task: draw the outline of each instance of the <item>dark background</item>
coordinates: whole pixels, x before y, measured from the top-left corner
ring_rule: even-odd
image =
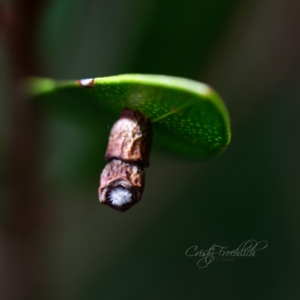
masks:
[[[192,162],[162,151],[158,145],[154,145],[151,157],[151,165],[146,174],[146,186],[142,202],[125,213],[119,213],[98,203],[97,191],[107,136],[93,133],[62,118],[42,117],[43,131],[38,140],[38,153],[40,217],[38,229],[24,236],[21,245],[12,241],[10,233],[6,229],[7,219],[15,213],[9,201],[13,186],[6,184],[5,172],[1,172],[0,198],[0,217],[1,233],[0,248],[1,280],[0,295],[5,299],[295,299],[300,296],[299,279],[299,169],[300,23],[300,2],[295,0],[254,0],[249,1],[199,0],[172,1],[162,0],[63,0],[48,0],[40,12],[35,46],[39,56],[30,60],[36,70],[34,74],[64,79],[106,76],[125,73],[145,73],[173,75],[190,78],[208,83],[222,96],[230,113],[232,125],[232,141],[225,153],[217,159],[207,162]],[[268,247],[256,253],[256,257],[238,257],[233,261],[216,261],[204,269],[197,268],[197,258],[185,256],[185,251],[194,244],[205,251],[214,244],[224,245],[231,251],[249,239],[268,241]],[[5,45],[5,39],[0,38],[0,164],[5,165],[5,142],[8,136],[11,117],[9,79],[11,67],[7,57],[22,58],[22,54],[10,52]],[[21,252],[25,242],[26,252],[19,266],[14,256]],[[103,119],[106,132],[112,124]]]

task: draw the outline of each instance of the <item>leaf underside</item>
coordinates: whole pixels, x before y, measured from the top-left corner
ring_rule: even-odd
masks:
[[[173,152],[182,154],[188,157],[199,159],[206,159],[218,155],[226,148],[230,141],[230,126],[229,115],[223,102],[216,92],[209,86],[199,82],[183,78],[159,75],[128,74],[108,77],[96,78],[90,80],[60,81],[44,78],[32,78],[26,83],[26,88],[36,105],[46,110],[78,119],[83,124],[88,123],[92,120],[102,119],[105,124],[109,115],[117,120],[123,107],[140,111],[152,121],[154,144],[157,143],[166,147]]]

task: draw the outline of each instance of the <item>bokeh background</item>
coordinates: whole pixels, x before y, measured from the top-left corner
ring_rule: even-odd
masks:
[[[41,112],[42,130],[38,138],[39,216],[38,228],[21,236],[21,243],[12,238],[6,224],[15,212],[9,200],[12,186],[6,184],[4,168],[6,157],[5,147],[11,119],[9,78],[11,71],[8,55],[20,59],[21,53],[10,53],[5,44],[6,40],[0,37],[0,153],[1,157],[0,214],[1,237],[0,241],[1,299],[253,299],[296,299],[300,296],[299,277],[299,177],[300,127],[299,108],[300,84],[300,2],[296,0],[173,0],[48,0],[39,13],[39,20],[34,46],[38,55],[29,62],[35,66],[35,75],[66,79],[106,76],[125,73],[164,74],[185,77],[209,83],[223,97],[231,116],[232,142],[224,154],[216,159],[208,162],[189,161],[166,152],[155,144],[151,156],[151,165],[146,174],[146,186],[142,202],[125,213],[120,213],[99,204],[97,192],[101,170],[105,163],[103,157],[111,121],[108,115],[102,122],[102,127],[90,130],[68,119],[51,117]],[[226,246],[230,250],[236,249],[241,243],[250,239],[268,241],[268,247],[257,253],[256,257],[241,257],[231,261],[216,261],[203,270],[197,267],[197,259],[185,256],[185,250],[194,245],[205,250],[216,244]]]

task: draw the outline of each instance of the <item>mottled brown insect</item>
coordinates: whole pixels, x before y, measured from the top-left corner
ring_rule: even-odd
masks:
[[[139,112],[127,109],[123,109],[119,120],[113,126],[110,133],[108,145],[105,156],[108,163],[102,172],[100,180],[99,195],[99,199],[101,203],[108,205],[119,211],[125,211],[141,199],[144,187],[145,177],[145,167],[149,166],[149,157],[151,146],[151,125],[149,119]]]

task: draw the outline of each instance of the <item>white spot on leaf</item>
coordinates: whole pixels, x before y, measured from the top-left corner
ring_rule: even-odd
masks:
[[[94,86],[94,79],[92,78],[88,78],[86,79],[82,79],[79,81],[81,86],[86,87],[90,87]]]

